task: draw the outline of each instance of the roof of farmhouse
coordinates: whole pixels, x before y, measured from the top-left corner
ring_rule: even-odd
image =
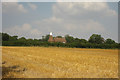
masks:
[[[54,37],[53,39],[52,32],[50,32],[50,36],[49,37],[48,42],[59,42],[66,43],[66,40],[63,36],[62,38]]]

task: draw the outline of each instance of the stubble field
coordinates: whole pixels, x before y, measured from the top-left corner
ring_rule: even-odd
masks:
[[[90,49],[72,48],[66,48],[48,47],[2,47],[2,64],[6,71],[6,68],[11,71],[3,72],[5,75],[5,77],[7,77],[32,78],[118,78],[118,50],[116,49]]]

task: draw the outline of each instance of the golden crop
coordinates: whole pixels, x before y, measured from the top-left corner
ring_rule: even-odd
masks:
[[[90,49],[72,48],[67,48],[49,47],[2,47],[2,61],[6,61],[6,64],[3,65],[8,67],[14,65],[19,65],[21,69],[25,67],[26,71],[18,73],[13,73],[15,77],[35,78],[118,78],[118,50],[116,49]]]

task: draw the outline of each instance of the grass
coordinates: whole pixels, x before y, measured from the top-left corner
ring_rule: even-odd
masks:
[[[49,47],[2,47],[2,60],[7,62],[8,63],[4,65],[7,66],[18,65],[26,69],[24,72],[25,73],[16,74],[15,77],[34,78],[118,78],[118,50],[116,49],[90,49],[72,48],[67,48]]]

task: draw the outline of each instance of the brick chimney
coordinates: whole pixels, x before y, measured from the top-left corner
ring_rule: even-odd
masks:
[[[54,42],[52,34],[52,32],[50,32],[50,36],[49,37],[48,42]]]

